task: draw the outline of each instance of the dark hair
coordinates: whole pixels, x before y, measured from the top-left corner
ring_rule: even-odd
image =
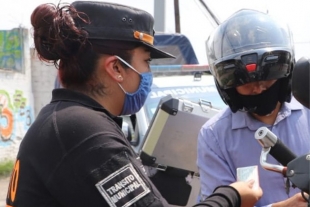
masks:
[[[138,46],[140,44],[120,41],[98,40],[89,40],[87,32],[81,28],[77,27],[75,23],[78,20],[90,24],[90,22],[86,14],[78,11],[72,6],[68,5],[62,6],[51,4],[41,4],[33,12],[31,16],[31,22],[34,32],[33,34],[35,47],[38,53],[38,56],[42,61],[51,62],[59,69],[59,77],[63,86],[68,87],[79,87],[83,85],[92,78],[92,75],[97,65],[97,61],[101,54],[117,55],[121,57],[126,61],[130,63],[131,61],[131,50]]]

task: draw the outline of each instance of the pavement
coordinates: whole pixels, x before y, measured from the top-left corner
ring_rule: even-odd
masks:
[[[6,202],[7,190],[9,183],[10,179],[9,175],[8,177],[0,177],[0,207],[4,207],[6,206]]]

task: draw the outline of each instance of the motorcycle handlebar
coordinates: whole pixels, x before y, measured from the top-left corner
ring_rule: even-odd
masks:
[[[287,148],[276,135],[272,132],[266,127],[260,127],[255,133],[255,138],[262,146],[263,147],[260,161],[262,166],[263,167],[268,170],[270,170],[282,173],[284,176],[286,173],[286,167],[289,162],[296,158],[296,155]],[[267,158],[268,154],[272,155],[282,166],[278,165],[274,165],[270,164],[267,162]]]

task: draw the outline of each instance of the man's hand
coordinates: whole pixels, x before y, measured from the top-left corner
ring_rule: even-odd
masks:
[[[306,207],[307,205],[307,201],[303,198],[301,193],[298,193],[293,196],[283,201],[281,201],[277,203],[272,204],[272,207]],[[310,197],[306,194],[305,195],[306,197]]]

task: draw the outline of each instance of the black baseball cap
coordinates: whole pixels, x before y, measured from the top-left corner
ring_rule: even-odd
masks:
[[[111,40],[111,44],[116,41],[125,42],[138,43],[147,47],[151,53],[151,58],[155,59],[160,58],[175,58],[173,55],[158,49],[154,45],[154,19],[151,14],[143,10],[119,4],[105,2],[85,1],[76,1],[71,4],[78,12],[86,14],[89,19],[90,23],[86,23],[77,18],[75,21],[76,26],[82,28],[88,32],[88,39],[92,40],[110,42],[105,40]]]

